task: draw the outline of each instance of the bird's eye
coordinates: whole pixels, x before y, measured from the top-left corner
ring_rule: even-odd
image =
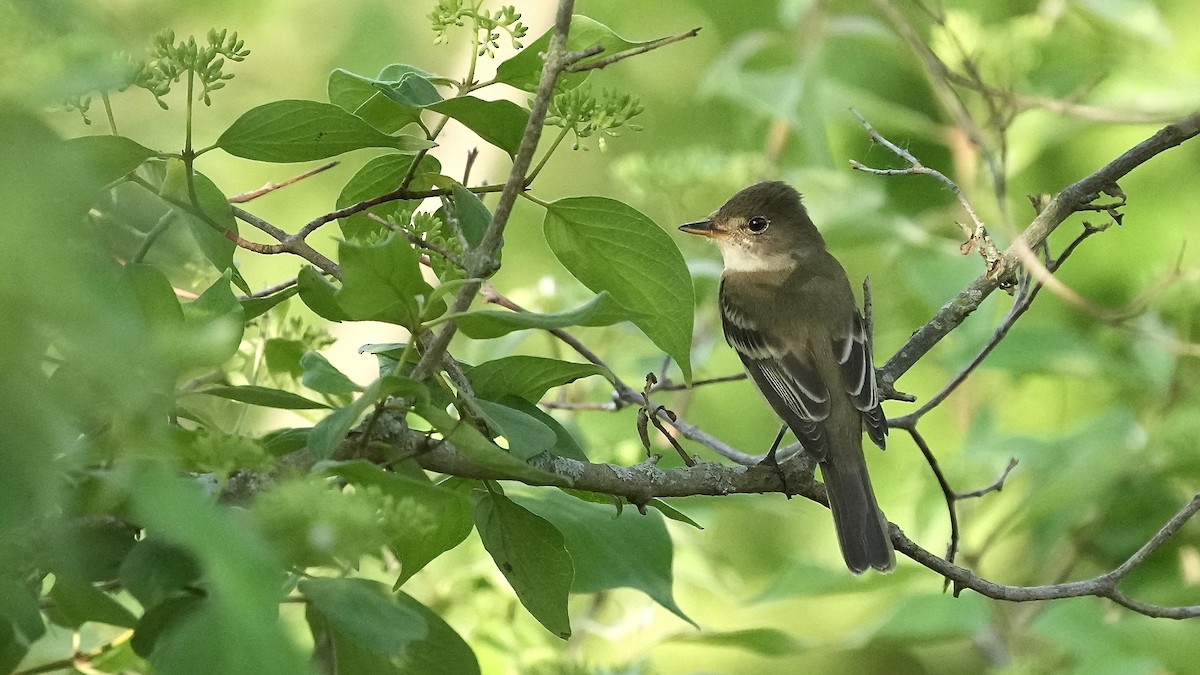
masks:
[[[770,221],[762,216],[756,216],[751,218],[747,222],[747,227],[753,234],[759,234],[763,232],[768,228]]]

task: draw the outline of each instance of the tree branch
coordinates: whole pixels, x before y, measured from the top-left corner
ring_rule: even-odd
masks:
[[[654,40],[646,44],[616,53],[601,59],[583,64],[573,64],[564,69],[568,72],[579,72],[604,68],[622,60],[648,52],[679,41],[697,36],[702,28],[698,27],[682,33]]]
[[[1094,173],[1065,188],[1052,199],[1013,245],[1006,250],[995,273],[981,275],[940,309],[931,320],[917,330],[910,338],[879,370],[882,386],[890,386],[969,315],[1006,279],[1010,279],[1019,265],[1018,247],[1036,249],[1068,217],[1094,200],[1099,193],[1151,158],[1200,134],[1200,111],[1163,128],[1149,138],[1124,153]]]
[[[558,485],[565,482],[580,490],[622,497],[634,504],[644,504],[652,498],[780,492],[785,490],[784,479],[774,467],[757,465],[748,467],[699,462],[695,466],[663,469],[649,462],[630,467],[584,462],[543,453],[531,457],[528,464],[557,477],[543,481],[516,478],[498,470],[478,465],[457,451],[452,443],[443,441],[430,447],[427,436],[398,425],[380,425],[393,431],[370,440],[384,443],[412,458],[424,469],[450,475],[485,480],[517,480],[530,485]],[[1200,617],[1200,605],[1162,606],[1131,598],[1118,589],[1118,585],[1184,526],[1200,509],[1200,493],[1196,495],[1147,542],[1118,567],[1102,575],[1084,580],[1033,586],[1008,585],[987,580],[928,551],[914,542],[894,523],[889,528],[895,549],[954,584],[955,596],[965,588],[997,600],[1024,602],[1088,596],[1107,598],[1131,610],[1152,617],[1181,619]],[[805,453],[796,460],[782,464],[788,492],[828,506],[824,486],[813,479],[814,461]]]
[[[470,278],[483,279],[491,276],[497,267],[496,256],[502,245],[502,237],[516,199],[525,188],[526,176],[543,130],[543,126],[557,80],[564,69],[572,64],[566,57],[566,44],[575,0],[560,0],[553,31],[530,115],[509,174],[489,225],[479,245],[466,252],[467,274]],[[412,373],[413,379],[422,380],[433,374],[457,329],[456,322],[448,322],[425,347],[422,357]],[[483,282],[471,282],[464,285],[457,294],[449,310],[451,314],[466,311]]]

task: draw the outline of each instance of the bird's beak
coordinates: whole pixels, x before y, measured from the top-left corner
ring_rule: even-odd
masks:
[[[711,220],[706,220],[687,224],[679,226],[678,230],[688,233],[711,238],[720,234],[720,230],[716,228]]]

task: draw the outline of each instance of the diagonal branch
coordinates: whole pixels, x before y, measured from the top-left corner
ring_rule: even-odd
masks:
[[[543,125],[558,78],[565,68],[572,64],[566,57],[567,40],[575,0],[561,0],[558,7],[553,32],[529,118],[513,161],[513,165],[489,225],[479,245],[467,252],[468,277],[482,279],[489,277],[497,268],[496,256],[502,245],[503,233],[518,195],[524,190],[527,175],[543,129]],[[456,322],[448,322],[426,346],[421,359],[412,373],[413,379],[422,380],[433,374],[457,329]],[[481,286],[481,282],[471,282],[464,285],[457,294],[449,310],[451,314],[466,311]]]
[[[698,27],[682,33],[654,40],[646,44],[616,53],[601,59],[585,63],[573,64],[564,69],[568,72],[579,72],[604,68],[622,60],[648,52],[676,42],[697,36],[702,28]]]
[[[994,274],[983,274],[943,306],[929,322],[919,328],[909,339],[879,370],[881,382],[889,387],[943,338],[958,326],[1005,280],[1010,280],[1019,266],[1019,247],[1036,250],[1055,229],[1071,215],[1085,207],[1102,191],[1151,158],[1200,134],[1200,111],[1177,122],[1168,125],[1092,174],[1065,188],[1052,199],[1013,245],[1005,251]]]

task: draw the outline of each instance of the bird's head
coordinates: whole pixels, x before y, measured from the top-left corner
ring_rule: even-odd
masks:
[[[730,271],[749,271],[786,270],[795,266],[798,258],[808,251],[824,250],[824,241],[809,218],[797,191],[784,182],[769,181],[752,185],[738,192],[706,220],[679,226],[680,231],[707,237],[717,244],[723,254],[726,269]]]

